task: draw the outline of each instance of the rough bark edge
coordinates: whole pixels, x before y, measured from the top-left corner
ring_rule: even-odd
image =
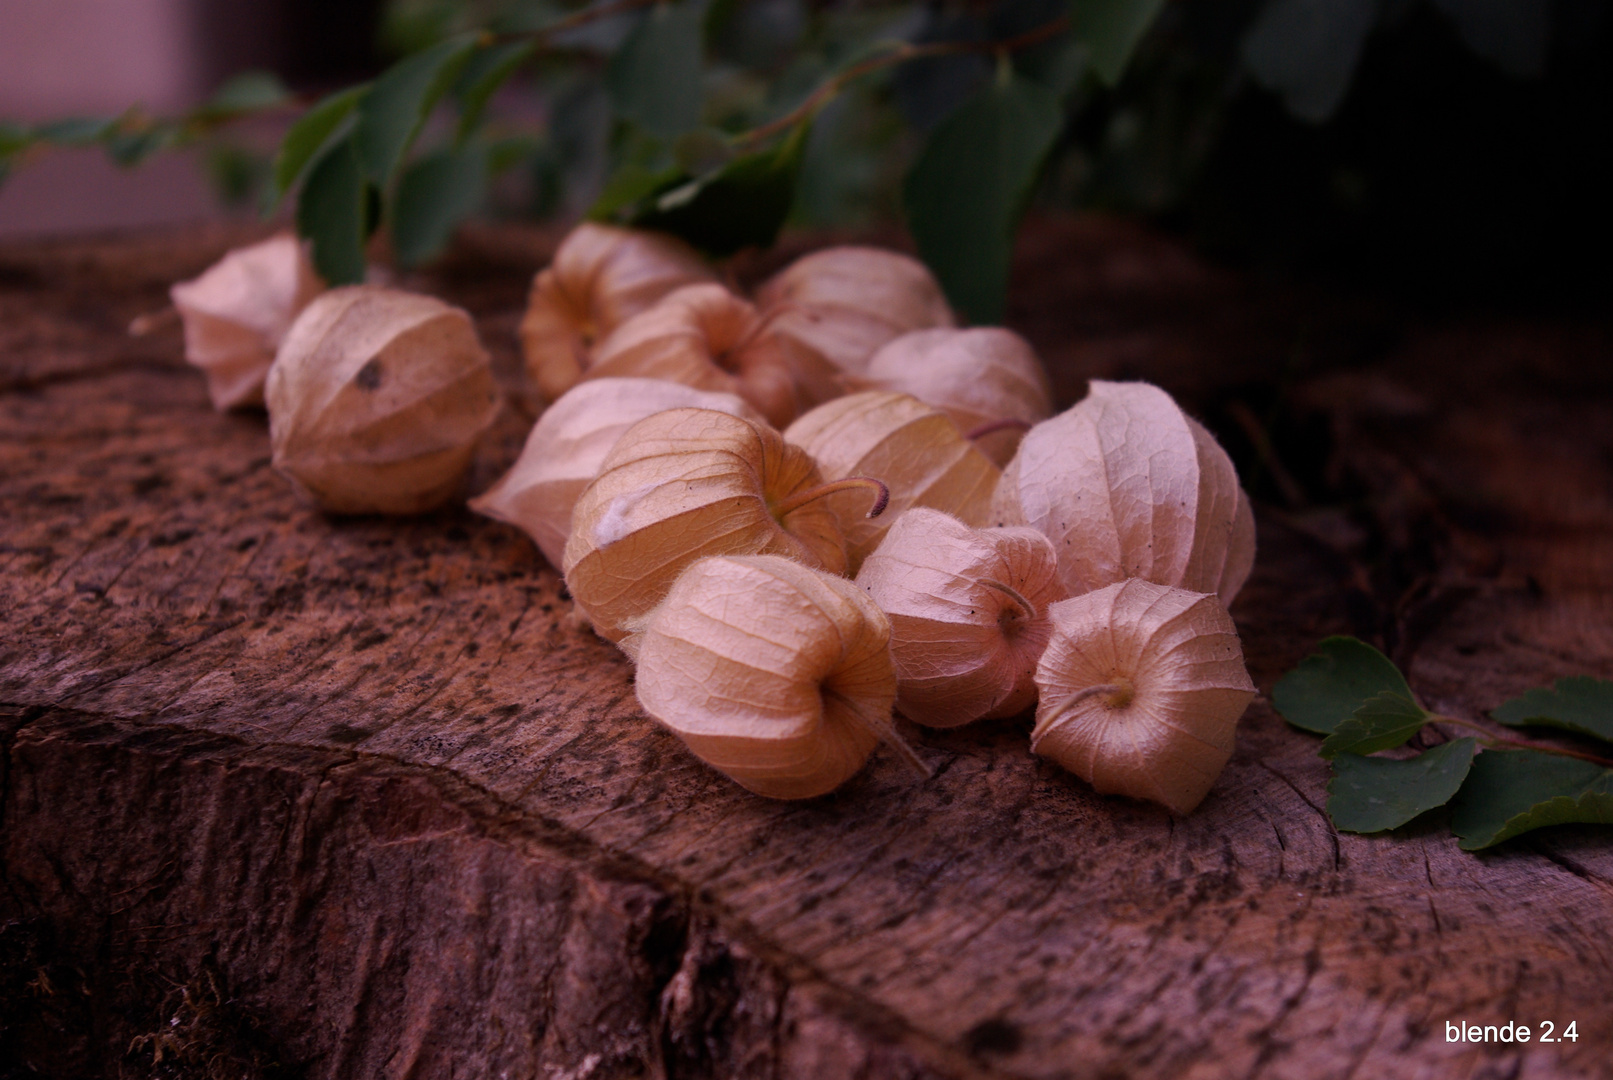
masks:
[[[488,1051],[482,1064],[513,1075],[562,1076],[978,1078],[1008,1076],[918,1033],[887,1010],[828,982],[800,960],[780,953],[708,896],[551,822],[535,819],[448,772],[376,756],[243,741],[169,726],[140,726],[82,712],[0,705],[0,924],[43,921],[72,954],[63,958],[105,983],[112,973],[140,970],[173,982],[215,976],[279,1055],[279,1065],[308,1076],[445,1075],[476,1057],[477,1018],[500,1021],[511,986],[530,987],[549,1011],[538,1028]],[[455,934],[452,911],[428,912],[432,897],[356,880],[356,870],[403,866],[414,882],[487,878],[493,886],[473,899],[498,906],[510,883],[548,882],[548,893],[510,902],[564,908],[564,926],[555,940],[530,943],[553,966],[510,971],[498,951],[522,939]],[[312,927],[329,937],[356,904],[368,920],[352,938],[408,951],[366,968],[356,1003],[308,967],[340,962],[306,941],[301,975],[297,944]],[[93,1017],[103,1070],[110,1074],[139,1032],[111,1001]],[[410,977],[409,958],[434,957],[437,937],[445,947],[470,947],[464,969]],[[215,851],[221,836],[261,813],[265,839],[257,852]],[[484,1000],[439,1001],[419,985],[493,979]],[[176,937],[127,938],[128,927],[153,920]],[[278,816],[266,805],[277,791],[289,800]],[[117,848],[108,847],[107,826],[123,824]],[[175,827],[174,809],[185,808],[189,827]],[[525,1042],[530,1052],[508,1061],[510,1047]],[[348,1012],[347,1022],[311,1022]],[[186,936],[181,921],[206,933]],[[355,945],[343,937],[334,955]]]

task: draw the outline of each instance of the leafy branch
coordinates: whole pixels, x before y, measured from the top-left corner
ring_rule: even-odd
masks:
[[[1329,786],[1328,813],[1339,830],[1365,833],[1397,828],[1430,809],[1451,804],[1451,827],[1467,850],[1483,849],[1540,826],[1572,822],[1613,824],[1613,758],[1554,743],[1510,737],[1477,722],[1432,712],[1420,705],[1400,671],[1379,651],[1353,637],[1331,637],[1275,686],[1272,697],[1277,710],[1294,726],[1326,736],[1319,753],[1332,762],[1336,774]],[[1531,692],[1492,711],[1492,718],[1506,726],[1554,727],[1613,745],[1613,682],[1575,677]],[[1404,745],[1430,724],[1459,727],[1476,733],[1429,748],[1408,759],[1374,756]]]

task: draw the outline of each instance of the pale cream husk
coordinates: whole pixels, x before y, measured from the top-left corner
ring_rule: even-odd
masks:
[[[585,222],[577,226],[560,245],[550,265],[535,277],[519,332],[528,373],[546,400],[554,401],[581,377],[593,347],[613,330],[678,287],[714,279],[712,271],[696,251],[678,239],[662,234]]]
[[[263,404],[265,379],[280,343],[297,315],[324,287],[300,242],[287,232],[230,252],[196,279],[171,286],[170,297],[183,322],[186,360],[204,372],[212,404],[219,410]]]
[[[752,304],[718,284],[687,286],[668,295],[651,308],[625,322],[597,347],[583,378],[644,377],[667,379],[708,391],[733,393],[747,401],[771,423],[782,427],[806,409],[843,392],[832,368],[821,358],[780,337],[773,326]]]
[[[1199,592],[1214,592],[1229,606],[1252,568],[1255,550],[1254,517],[1230,459],[1203,427],[1188,417],[1164,391],[1149,384],[1093,381],[1088,398],[1028,432],[999,482],[991,516],[997,524],[1027,524],[1045,533],[1059,553],[1061,575],[1072,596],[1132,577]]]
[[[779,556],[705,558],[688,568],[650,619],[641,640],[635,683],[639,702],[650,715],[676,733],[692,752],[754,793],[778,799],[805,799],[833,791],[862,768],[881,737],[887,737],[896,686],[888,649],[890,629],[884,615],[853,583]]]
[[[309,305],[287,333],[266,382],[273,464],[325,510],[343,513],[417,513],[448,502],[461,489],[478,441],[496,417],[500,402],[488,359],[467,313],[433,298],[374,286],[354,286],[327,291]]]
[[[1183,816],[1200,804],[1232,754],[1236,724],[1255,694],[1232,621],[1215,595],[1170,588],[1137,578],[1052,605],[1053,633],[1035,674],[1040,697],[1031,748],[1091,783],[1098,792],[1149,799]]]
[[[862,373],[875,352],[892,339],[912,330],[953,326],[956,319],[933,275],[921,262],[900,253],[871,247],[845,246],[824,249],[801,257],[757,290],[758,305],[768,312],[778,312],[778,331],[829,360],[841,373]]]
[[[701,391],[680,384],[657,379],[609,378],[582,382],[564,394],[539,417],[512,468],[484,493],[468,503],[472,510],[525,530],[556,569],[561,567],[574,505],[620,436],[641,419],[672,408],[694,407],[724,412],[761,424],[764,420],[746,403],[733,395]]]
[[[1035,669],[1051,632],[1047,609],[1066,595],[1058,579],[1055,553],[1045,537],[1029,528],[975,529],[940,511],[919,508],[908,511],[893,525],[876,551],[864,563],[855,580],[888,616],[892,627],[892,655],[898,681],[897,709],[911,720],[930,727],[955,727],[978,719],[1017,715],[1036,701]]]
[[[811,457],[767,426],[711,410],[682,408],[658,413],[635,424],[621,436],[576,504],[563,560],[566,583],[579,608],[591,620],[597,632],[632,653],[636,646],[627,638],[642,629],[642,618],[664,598],[679,573],[700,558],[713,555],[779,554],[837,574],[845,570],[845,545],[833,514],[819,498],[782,515],[777,509],[784,500],[821,485],[822,477]]]
[[[890,491],[889,507],[878,518],[867,518],[871,496],[864,490],[840,491],[824,499],[834,511],[848,543],[849,566],[853,574],[880,542],[889,527],[909,508],[921,506],[944,511],[973,526],[987,523],[1000,470],[964,438],[947,415],[905,394],[871,391],[845,396],[811,410],[788,428],[784,437],[813,456],[827,481],[863,475],[884,482]]]
[[[860,379],[850,380],[850,386],[905,392],[947,413],[965,434],[999,422],[1017,421],[1021,424],[980,436],[976,444],[999,466],[1009,461],[1026,427],[1049,417],[1053,410],[1051,386],[1043,365],[1027,342],[1016,333],[999,327],[924,330],[906,334],[890,342],[872,357]]]

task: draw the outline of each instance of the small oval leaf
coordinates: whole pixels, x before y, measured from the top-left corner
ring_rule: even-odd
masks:
[[[1561,755],[1525,750],[1521,751],[1487,751],[1479,756],[1452,809],[1452,827],[1464,850],[1478,850],[1546,825],[1573,823],[1613,824],[1613,771],[1589,762]]]
[[[370,230],[371,194],[350,139],[343,139],[328,149],[312,167],[299,197],[296,216],[298,233],[312,243],[312,259],[321,277],[332,286],[358,283],[363,280],[366,268],[364,245]]]
[[[465,36],[445,41],[404,59],[380,75],[358,106],[358,118],[352,141],[364,171],[372,182],[385,187],[434,106],[456,81],[476,46],[476,38]]]
[[[1013,235],[1042,164],[1063,123],[1059,99],[1043,87],[1018,77],[996,80],[935,128],[905,181],[904,200],[909,228],[924,260],[936,274],[953,305],[976,323],[1000,323],[1005,306]]]
[[[405,170],[400,179],[392,212],[391,232],[396,256],[405,266],[412,266],[438,255],[448,242],[455,227],[478,208],[486,191],[488,171],[488,153],[485,147],[474,146],[460,149],[445,149],[423,157]]]
[[[703,24],[707,0],[682,0],[657,4],[643,18],[611,58],[605,77],[616,113],[657,138],[670,139],[699,125],[703,106]]]
[[[1315,733],[1330,734],[1374,696],[1388,691],[1416,701],[1405,679],[1391,661],[1375,648],[1353,637],[1333,636],[1322,641],[1315,652],[1277,682],[1272,695],[1275,708],[1292,725]]]
[[[313,106],[291,126],[281,143],[273,165],[271,199],[276,203],[297,181],[321,149],[342,133],[337,130],[347,122],[369,87],[365,84],[332,94]]]
[[[1337,830],[1368,834],[1402,826],[1428,810],[1444,805],[1459,791],[1473,764],[1477,740],[1465,737],[1433,748],[1407,761],[1342,754],[1334,762],[1336,775],[1329,785],[1327,811]]]

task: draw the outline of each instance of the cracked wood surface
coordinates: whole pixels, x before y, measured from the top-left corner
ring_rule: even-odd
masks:
[[[706,769],[636,709],[628,664],[612,647],[570,624],[558,576],[520,534],[459,509],[415,520],[329,519],[301,505],[270,467],[262,414],[215,415],[173,332],[129,341],[121,328],[240,236],[213,232],[17,247],[0,252],[0,726],[4,737],[2,918],[48,921],[103,981],[113,969],[217,970],[284,1062],[311,1076],[1481,1077],[1613,1076],[1613,852],[1606,829],[1537,832],[1482,855],[1460,853],[1437,813],[1387,837],[1340,836],[1328,824],[1318,740],[1285,727],[1261,697],[1241,724],[1236,755],[1204,805],[1187,819],[1092,791],[1027,751],[1028,719],[910,736],[936,775],[922,783],[884,754],[835,796],[794,805],[759,800]],[[1076,220],[1030,231],[1011,320],[1044,352],[1065,402],[1091,377],[1148,377],[1181,395],[1236,448],[1285,383],[1276,457],[1239,460],[1277,494],[1260,506],[1260,559],[1233,611],[1263,693],[1325,633],[1353,632],[1387,643],[1432,708],[1473,716],[1561,674],[1613,675],[1613,415],[1606,326],[1494,318],[1412,319],[1381,308],[1259,288],[1199,264],[1168,241],[1110,224]],[[423,286],[469,306],[507,381],[515,377],[514,326],[541,240],[485,233]],[[1444,1021],[1578,1024],[1579,1042],[1521,1047],[1446,1044]],[[483,487],[518,449],[524,422],[510,410],[476,466]]]

